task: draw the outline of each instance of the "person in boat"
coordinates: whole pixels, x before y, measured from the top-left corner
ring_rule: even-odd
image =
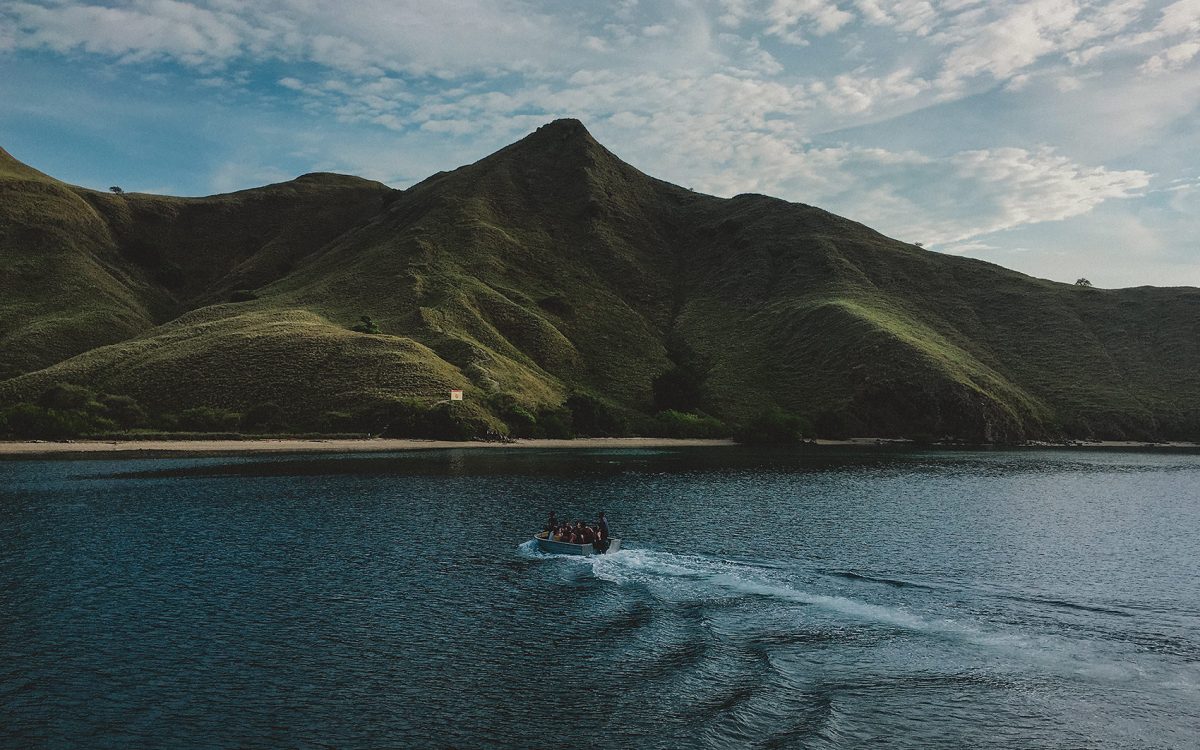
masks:
[[[577,543],[584,544],[591,544],[595,539],[593,531],[581,521],[577,521],[575,532]]]
[[[598,513],[597,529],[598,527],[598,539],[602,541],[609,539],[609,529],[605,514],[603,511]]]

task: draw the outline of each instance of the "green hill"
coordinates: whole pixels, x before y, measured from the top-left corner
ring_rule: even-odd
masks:
[[[983,442],[1039,437],[1200,437],[1200,289],[1099,290],[1038,280],[988,263],[924,251],[813,207],[752,194],[721,200],[648,177],[606,151],[576,120],[559,120],[484,159],[401,191],[352,177],[312,174],[284,184],[200,199],[97,193],[57,182],[0,153],[0,261],[13,270],[0,285],[0,402],[35,401],[54,384],[71,383],[135,399],[162,422],[198,406],[243,413],[268,402],[280,406],[292,429],[329,429],[336,424],[421,431],[451,420],[461,430],[530,433],[573,415],[580,432],[662,429],[661,410],[702,413],[731,425],[749,423],[769,407],[795,414],[824,434],[951,436]],[[366,314],[382,333],[355,333],[349,328]],[[451,387],[467,391],[464,404],[441,405]]]

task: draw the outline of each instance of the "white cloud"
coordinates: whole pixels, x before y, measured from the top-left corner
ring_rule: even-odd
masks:
[[[1200,52],[1200,41],[1192,40],[1175,45],[1149,58],[1141,68],[1142,72],[1152,75],[1157,75],[1167,71],[1180,69],[1197,57]]]
[[[802,44],[806,42],[807,35],[824,36],[837,31],[853,21],[855,17],[828,0],[771,0],[761,13],[767,22],[767,33],[779,37],[788,42]]]
[[[124,7],[78,4],[55,4],[43,6],[20,2],[9,5],[6,14],[15,29],[16,45],[23,47],[44,47],[57,52],[79,51],[120,57],[130,62],[159,57],[171,57],[187,64],[198,65],[225,61],[242,52],[246,25],[233,13],[218,12],[171,0],[142,0]]]
[[[931,33],[939,18],[939,13],[930,2],[923,0],[857,0],[855,4],[865,20],[872,24],[890,26],[903,33],[924,37]]]

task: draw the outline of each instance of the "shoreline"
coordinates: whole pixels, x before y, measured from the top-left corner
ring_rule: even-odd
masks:
[[[276,455],[320,453],[365,454],[425,450],[466,449],[530,449],[649,448],[734,446],[733,440],[655,438],[582,438],[569,440],[547,439],[524,439],[511,442],[450,441],[415,439],[363,438],[271,438],[222,439],[142,440],[0,441],[0,459],[63,457],[125,458],[230,456],[245,455]]]
[[[215,457],[220,456],[310,454],[324,453],[363,454],[424,450],[469,449],[623,449],[704,447],[734,447],[739,445],[730,439],[696,439],[629,437],[625,438],[524,439],[507,442],[453,441],[371,438],[295,438],[148,440],[0,441],[0,459],[93,458]],[[1058,450],[1200,450],[1200,443],[1127,441],[1070,441],[1058,442],[1036,441],[1011,446],[965,445],[917,445],[905,439],[853,438],[842,440],[813,439],[792,448],[846,447],[877,448],[889,447],[916,448],[932,450],[1027,449]]]

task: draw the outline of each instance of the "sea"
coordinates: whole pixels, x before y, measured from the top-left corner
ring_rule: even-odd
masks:
[[[0,461],[0,748],[1200,748],[1200,455],[1157,451],[1041,450],[932,451],[887,449],[705,447],[681,449],[476,449],[356,455]],[[622,551],[589,558],[540,554],[530,539],[552,510],[561,518],[590,519],[604,510]]]

